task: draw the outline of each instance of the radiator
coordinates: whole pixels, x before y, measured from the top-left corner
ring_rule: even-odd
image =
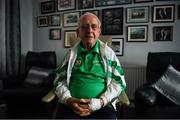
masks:
[[[127,87],[126,88],[126,92],[129,98],[132,100],[134,99],[134,93],[137,88],[141,85],[145,83],[146,83],[146,67],[144,66],[122,66],[125,73],[125,78]]]

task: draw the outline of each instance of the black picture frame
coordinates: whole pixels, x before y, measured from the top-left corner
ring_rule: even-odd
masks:
[[[127,26],[127,42],[147,42],[148,40],[148,25],[131,25]]]
[[[44,2],[41,2],[41,14],[51,13],[55,12],[55,1],[48,1]]]
[[[37,26],[40,27],[47,27],[48,25],[48,16],[38,16],[37,19]]]
[[[180,20],[180,5],[177,5],[177,19]]]
[[[123,35],[123,10],[124,10],[123,7],[118,7],[120,8],[112,8],[106,9],[102,9],[102,18],[101,16],[102,20],[102,35]]]
[[[152,10],[153,10],[152,15],[153,17],[152,16],[152,21],[153,23],[164,22],[174,22],[175,16],[175,5],[171,4],[167,5],[157,5],[153,6]]]
[[[84,9],[93,8],[94,6],[94,0],[78,0],[78,9]]]
[[[112,38],[112,42],[111,47],[115,53],[117,57],[118,56],[123,56],[124,50],[124,38]]]
[[[154,26],[153,29],[153,41],[173,41],[173,26]]]
[[[95,0],[95,7],[100,7],[109,6],[113,6],[125,4],[129,4],[132,3],[132,0]]]
[[[54,29],[49,29],[49,39],[52,40],[61,40],[61,29],[59,28],[52,28]]]
[[[60,26],[61,22],[61,15],[59,14],[53,14],[55,15],[50,15],[49,18],[49,25],[52,26]]]

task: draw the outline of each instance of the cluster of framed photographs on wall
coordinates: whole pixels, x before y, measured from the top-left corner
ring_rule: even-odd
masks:
[[[37,17],[37,27],[56,27],[49,29],[49,40],[60,40],[64,38],[64,47],[67,48],[72,46],[74,40],[77,40],[76,27],[77,29],[79,17],[86,12],[90,12],[96,14],[100,19],[102,23],[102,35],[109,35],[113,36],[120,35],[124,35],[124,25],[126,28],[126,42],[147,42],[149,33],[148,32],[149,27],[148,24],[151,21],[154,25],[158,25],[155,23],[165,23],[174,22],[175,18],[175,4],[154,5],[150,6],[149,5],[141,6],[124,7],[120,5],[135,3],[133,4],[135,5],[138,3],[143,3],[157,1],[168,1],[166,0],[51,0],[49,1],[41,2],[41,14],[43,15]],[[156,26],[152,27],[153,41],[173,41],[173,25],[169,26],[165,25],[166,26]],[[122,56],[124,47],[124,37],[116,37],[112,39],[112,47],[116,54]],[[69,31],[68,28],[71,28]],[[179,17],[180,20],[180,14]],[[126,23],[126,25],[123,24]],[[125,15],[125,20],[124,18]],[[151,20],[150,18],[151,15]]]
[[[165,5],[156,5],[152,6],[152,23],[167,23],[174,22],[175,18],[175,5],[171,4],[167,4]],[[149,13],[150,6],[142,6],[138,7],[132,7],[126,8],[126,23],[148,23],[149,21]],[[148,25],[131,25],[127,26],[127,42],[147,42],[148,40]],[[173,39],[173,26],[169,26],[165,25],[166,26],[154,26],[152,30],[153,32],[153,41],[172,41]]]
[[[40,27],[55,26],[60,26],[61,24],[61,18],[60,14],[53,14],[55,15],[40,16],[37,17],[37,26]],[[61,38],[61,28],[51,28],[53,29],[49,29],[49,39],[52,40],[60,40]]]
[[[54,14],[54,15],[40,16],[37,17],[37,26],[40,27],[55,26],[60,26],[61,22],[61,15],[59,14]]]

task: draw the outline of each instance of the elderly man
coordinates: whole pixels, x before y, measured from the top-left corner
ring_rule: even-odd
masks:
[[[80,118],[95,119],[97,118],[116,119],[115,100],[125,89],[126,85],[124,78],[124,73],[116,56],[112,49],[98,39],[101,32],[101,23],[97,16],[91,13],[84,13],[80,18],[78,26],[78,36],[81,40],[80,42],[73,46],[67,54],[62,64],[57,68],[56,73],[56,78],[54,82],[55,90],[59,100],[59,107],[57,115],[58,118],[65,118],[82,119]]]

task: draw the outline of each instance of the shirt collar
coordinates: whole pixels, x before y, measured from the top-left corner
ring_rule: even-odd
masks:
[[[100,43],[98,38],[97,40],[94,47],[93,46],[92,52],[94,52],[100,54]],[[83,52],[90,52],[86,49],[85,48],[82,42],[80,42],[80,45],[78,49],[78,54],[81,54]]]

